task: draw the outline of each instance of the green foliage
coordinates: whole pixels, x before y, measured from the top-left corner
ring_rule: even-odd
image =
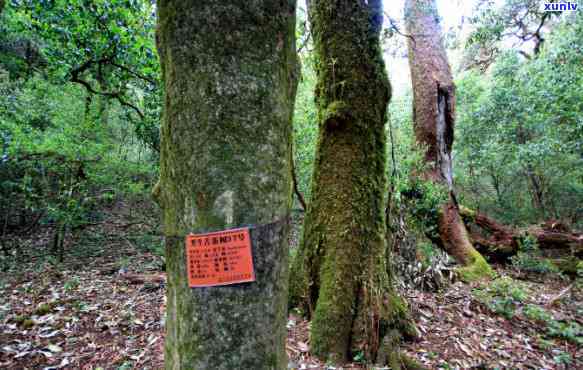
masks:
[[[110,100],[119,103],[126,117],[134,126],[135,134],[153,150],[159,151],[158,124],[160,110],[159,65],[156,55],[154,41],[155,17],[152,3],[144,0],[121,1],[98,0],[89,2],[84,0],[62,1],[13,0],[10,7],[2,14],[1,26],[5,32],[5,44],[10,45],[5,53],[0,52],[0,65],[14,76],[29,78],[36,70],[41,70],[45,78],[55,84],[75,83],[84,88],[91,97],[100,97],[101,111]],[[20,64],[27,67],[16,68]]]
[[[418,255],[421,257],[420,260],[422,267],[426,269],[430,266],[435,257],[439,255],[439,252],[434,245],[428,242],[420,242],[417,246]]]
[[[510,259],[512,264],[518,271],[540,273],[540,274],[549,273],[558,273],[559,269],[550,261],[542,257],[535,238],[531,236],[525,236],[519,243],[519,249],[516,255],[512,256]]]
[[[313,170],[315,157],[315,151],[318,134],[318,126],[316,114],[316,107],[314,101],[314,92],[316,80],[316,76],[313,64],[313,58],[305,56],[302,60],[301,80],[298,85],[293,123],[294,127],[294,161],[296,178],[298,182],[298,188],[308,203],[311,195],[311,178]]]
[[[544,324],[546,328],[546,335],[551,338],[556,338],[563,339],[578,345],[583,345],[583,327],[575,321],[560,321],[556,320],[544,309],[534,305],[529,305],[524,308],[523,312],[527,318]]]
[[[506,277],[493,280],[489,285],[474,289],[472,293],[476,299],[487,307],[492,311],[509,319],[513,317],[517,308],[527,297],[527,293],[523,286],[518,282]]]
[[[463,202],[509,224],[532,224],[544,219],[553,218],[569,221],[578,227],[581,221],[583,190],[580,179],[583,174],[583,159],[580,155],[583,142],[583,66],[580,56],[583,50],[583,17],[579,11],[571,16],[563,18],[560,24],[554,28],[537,57],[530,60],[524,60],[515,52],[503,52],[485,76],[471,71],[464,74],[458,81],[458,104],[455,153],[457,183],[464,193]]]
[[[541,25],[548,25],[561,13],[552,13],[543,11],[540,0],[504,0],[503,2],[487,0],[480,2],[474,14],[470,19],[470,23],[474,25],[472,33],[468,37],[467,43],[469,47],[474,45],[492,50],[494,54],[498,53],[503,42],[510,42],[519,47],[530,42],[544,38],[546,29]]]
[[[410,211],[412,224],[419,230],[430,236],[432,240],[439,238],[438,221],[441,210],[441,206],[447,201],[447,190],[442,186],[436,184],[430,181],[423,181],[409,176],[406,180],[399,183],[397,189],[397,196],[399,200],[407,202],[407,209]]]
[[[553,361],[557,364],[559,365],[562,364],[568,365],[572,363],[573,359],[571,355],[569,353],[560,351],[559,352],[556,356],[553,356]]]
[[[163,240],[159,235],[144,233],[139,234],[126,237],[136,246],[138,250],[151,253],[159,257],[164,257],[165,253]]]
[[[55,261],[63,260],[65,238],[76,233],[87,225],[99,221],[99,210],[114,205],[120,198],[147,197],[157,171],[159,91],[157,87],[158,63],[155,57],[153,40],[154,22],[151,3],[144,1],[56,1],[44,2],[15,0],[0,16],[0,156],[0,193],[1,235],[4,269],[6,260],[15,260],[17,244],[11,242],[8,232],[26,230],[39,225],[52,229],[51,240],[47,242]],[[19,39],[30,49],[25,53],[16,47]],[[42,264],[46,259],[37,260]]]
[[[111,192],[105,191],[95,194],[87,194],[92,188],[106,189],[110,186],[129,194],[142,191],[131,177],[148,176],[152,168],[148,163],[137,164],[126,161],[133,153],[115,147],[119,145],[111,133],[123,121],[123,115],[110,115],[112,127],[103,127],[90,118],[84,122],[77,119],[85,115],[82,91],[71,85],[65,89],[50,84],[36,77],[21,85],[5,81],[5,86],[12,88],[9,96],[0,96],[0,126],[2,130],[3,161],[2,166],[6,174],[11,176],[4,180],[10,182],[2,189],[11,189],[16,193],[20,193],[29,207],[36,209],[47,205],[48,211],[56,217],[65,217],[60,213],[75,214],[81,211],[79,203],[88,205],[102,198],[106,199],[111,196]],[[42,204],[43,192],[52,199],[51,204]],[[45,125],[39,128],[37,124],[39,116],[44,117]],[[111,153],[113,149],[118,149],[117,153]],[[71,202],[75,198],[79,202]],[[17,178],[22,180],[16,183]]]
[[[528,318],[532,320],[547,323],[545,322],[550,322],[552,320],[552,316],[544,309],[539,306],[530,304],[525,306],[522,312]]]
[[[552,320],[548,323],[547,330],[549,336],[554,337],[561,338],[572,342],[578,345],[583,345],[583,327],[575,321],[564,322]]]
[[[75,277],[73,277],[73,278],[65,282],[64,287],[65,291],[72,291],[78,288],[80,284],[80,282],[79,278]]]
[[[528,296],[528,292],[522,284],[508,277],[495,279],[490,285],[477,288],[472,291],[473,297],[493,312],[501,315],[509,319],[520,313],[528,319],[544,325],[547,337],[554,338],[560,338],[574,343],[579,345],[583,343],[583,328],[575,321],[563,321],[555,320],[552,315],[545,309],[537,305],[531,304],[527,304],[522,307]],[[542,340],[544,345],[551,345]]]

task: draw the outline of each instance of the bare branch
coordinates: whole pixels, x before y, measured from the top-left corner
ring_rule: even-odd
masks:
[[[390,29],[391,29],[396,33],[404,37],[410,38],[412,40],[414,48],[415,46],[415,38],[411,35],[402,33],[394,20],[385,12],[384,13],[388,20],[390,25]]]
[[[113,62],[108,63],[111,65],[127,72],[135,77],[145,81],[153,85],[157,85],[157,82],[150,78],[139,73],[134,71],[127,67]]]

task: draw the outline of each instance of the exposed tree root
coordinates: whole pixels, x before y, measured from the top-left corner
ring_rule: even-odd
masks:
[[[413,359],[402,353],[401,353],[399,348],[402,340],[402,336],[398,330],[393,329],[386,334],[379,349],[376,363],[382,366],[389,365],[392,370],[424,370],[428,369]]]

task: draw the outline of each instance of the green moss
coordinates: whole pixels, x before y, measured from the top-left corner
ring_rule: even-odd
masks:
[[[32,328],[35,324],[34,320],[31,319],[30,316],[26,315],[21,315],[14,318],[13,321],[15,323],[20,327],[25,328],[23,329],[28,329]]]
[[[496,274],[491,267],[480,253],[476,251],[472,251],[471,256],[473,261],[466,266],[460,267],[456,271],[461,280],[467,283],[476,281],[484,279],[490,279],[495,278]]]
[[[338,128],[344,122],[350,120],[350,109],[349,105],[345,102],[340,100],[336,100],[329,104],[326,108],[322,114],[322,122],[330,128]]]
[[[467,207],[460,205],[459,208],[460,215],[465,222],[468,223],[473,223],[477,215],[476,211],[473,210]]]
[[[47,303],[43,303],[38,306],[34,312],[35,315],[43,316],[51,312],[52,311],[52,307],[51,305]]]
[[[27,319],[22,323],[22,327],[25,329],[29,329],[33,327],[34,327],[35,323],[32,319]]]
[[[288,305],[290,309],[297,308],[307,313],[309,309],[308,304],[308,274],[307,274],[304,261],[305,261],[304,249],[300,246],[292,257],[291,264],[290,273],[289,292]]]
[[[342,362],[355,353],[364,358],[370,358],[370,353],[364,353],[358,348],[349,348],[352,343],[370,343],[374,334],[369,329],[374,324],[367,312],[382,311],[380,307],[388,292],[389,280],[383,276],[387,270],[384,264],[386,250],[384,213],[386,185],[385,167],[386,161],[386,141],[384,127],[390,90],[378,42],[378,35],[371,30],[369,8],[358,1],[338,8],[334,2],[322,0],[310,3],[310,20],[312,24],[316,54],[316,70],[318,79],[315,94],[318,111],[319,132],[311,191],[312,199],[306,218],[299,262],[305,266],[292,267],[292,275],[305,274],[299,280],[299,291],[309,300],[308,306],[315,308],[312,324],[312,351],[316,356],[335,362]],[[375,352],[377,348],[367,348],[366,351]]]

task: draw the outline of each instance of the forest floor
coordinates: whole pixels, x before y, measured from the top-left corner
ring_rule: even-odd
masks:
[[[147,223],[132,223],[127,214],[118,214],[102,224],[86,230],[69,243],[65,261],[57,264],[49,258],[41,257],[50,234],[49,228],[22,239],[21,264],[0,275],[0,369],[163,369],[164,324],[163,319],[165,290],[161,271],[160,242]],[[494,282],[469,285],[455,282],[439,292],[407,291],[403,293],[409,300],[422,339],[403,345],[404,352],[430,368],[451,369],[487,369],[502,368],[525,369],[583,369],[583,354],[581,326],[583,322],[583,293],[580,286],[565,278],[517,275],[515,271],[499,267],[497,273],[503,277]],[[288,321],[288,340],[286,348],[290,359],[290,369],[332,369],[309,356],[309,323],[291,314]],[[359,369],[367,367],[358,363],[342,367],[346,369]]]

